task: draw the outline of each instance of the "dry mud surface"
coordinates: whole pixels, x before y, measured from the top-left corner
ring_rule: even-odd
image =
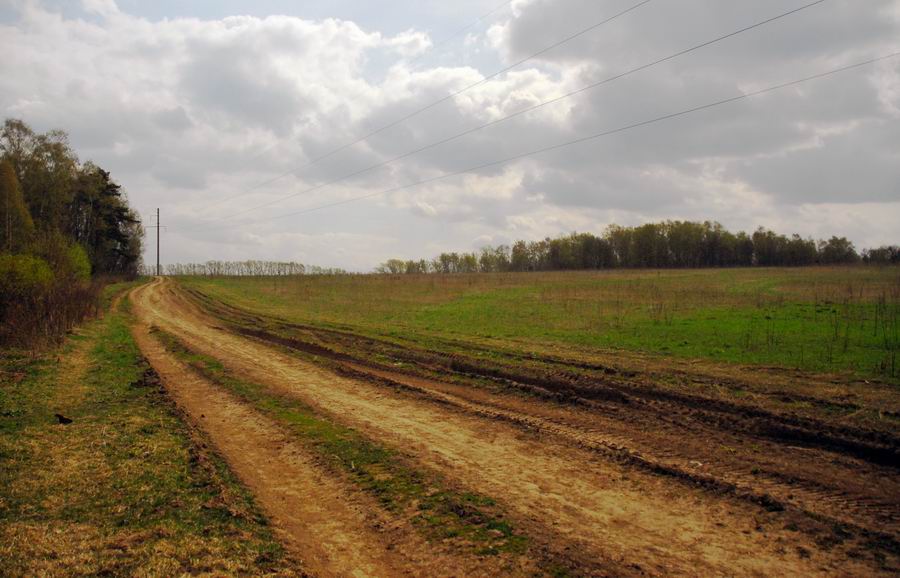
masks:
[[[495,368],[458,359],[447,364],[448,380],[434,374],[445,360],[348,334],[301,327],[290,337],[255,328],[253,319],[227,307],[214,308],[170,282],[157,280],[130,294],[139,323],[134,331],[144,352],[176,400],[208,434],[312,574],[328,576],[487,575],[497,571],[489,558],[459,557],[422,539],[409,525],[380,510],[371,499],[325,471],[273,423],[181,365],[148,333],[152,325],[168,331],[245,379],[299,399],[335,421],[406,453],[459,487],[493,497],[505,508],[515,525],[549,552],[561,553],[578,575],[734,576],[894,575],[898,570],[897,540],[900,536],[900,480],[897,475],[897,441],[891,432],[868,430],[658,389],[647,383],[631,384],[614,379],[591,381],[531,369],[527,359]],[[481,387],[458,376],[522,385],[521,391]],[[403,370],[373,360],[372,353],[389,351],[394,358],[406,356]]]

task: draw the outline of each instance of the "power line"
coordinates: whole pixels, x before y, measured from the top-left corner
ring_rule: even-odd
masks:
[[[423,107],[415,110],[356,139],[310,160],[304,164],[260,183],[239,194],[214,202],[216,204],[237,198],[248,192],[267,186],[329,158],[389,129],[399,125],[429,110],[495,78],[525,63],[551,51],[629,13],[654,0],[641,0],[641,1],[599,22],[595,23],[503,68],[492,73],[478,81],[438,99]]]
[[[506,116],[466,130],[392,158],[297,192],[286,195],[233,213],[217,220],[226,220],[262,208],[276,204],[288,199],[313,192],[345,180],[394,163],[430,149],[443,145],[479,131],[502,123],[525,114],[621,79],[652,67],[672,60],[771,23],[823,3],[828,0],[816,0],[807,4],[734,31],[700,43],[674,53],[595,82],[561,95],[536,104]]]
[[[821,73],[705,104],[586,136],[554,145],[533,150],[502,159],[443,174],[403,185],[348,199],[325,204],[298,211],[231,226],[244,226],[301,215],[415,187],[453,177],[475,172],[487,168],[504,165],[524,158],[565,148],[646,126],[689,115],[706,110],[780,90],[866,66],[900,56],[900,52],[895,52],[890,54],[855,63]]]
[[[644,0],[609,17],[560,40],[485,77],[478,81],[445,96],[431,103],[379,128],[374,130],[352,142],[348,143],[314,159],[302,166],[279,176],[262,184],[264,186],[291,174],[304,169],[368,139],[419,115],[472,89],[485,83],[494,78],[569,42],[576,39],[653,1],[654,0]]]

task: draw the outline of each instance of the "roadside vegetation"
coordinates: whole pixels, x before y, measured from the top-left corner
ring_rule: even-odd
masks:
[[[530,348],[580,349],[612,348],[663,355],[792,368],[900,383],[900,270],[893,267],[852,266],[772,269],[662,270],[466,275],[345,276],[230,278],[183,277],[180,282],[226,303],[293,322],[351,329],[358,332],[429,342],[430,347],[442,348],[439,337],[504,342]]]
[[[36,357],[4,349],[0,361],[0,576],[69,575],[178,575],[303,574],[300,568],[288,558],[250,496],[197,430],[187,425],[161,389],[154,372],[144,362],[129,332],[130,316],[124,311],[112,311],[103,318],[84,325],[61,346]],[[127,285],[108,287],[102,299],[107,303]]]
[[[59,342],[65,333],[75,325],[98,312],[103,287],[112,279],[133,278],[139,272],[143,230],[137,216],[129,206],[121,187],[112,180],[109,173],[90,162],[82,163],[69,145],[67,136],[62,130],[39,134],[20,120],[8,119],[0,132],[0,346],[33,348]]]

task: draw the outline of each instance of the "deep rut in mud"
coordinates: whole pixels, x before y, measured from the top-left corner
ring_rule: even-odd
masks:
[[[608,368],[601,368],[604,376],[581,386],[601,394],[588,397],[571,396],[575,407],[554,411],[507,396],[479,396],[477,391],[425,378],[372,359],[373,353],[435,372],[452,372],[463,378],[497,378],[502,372],[504,385],[518,389],[539,386],[538,394],[561,391],[575,381],[558,371],[553,375],[528,373],[524,368],[482,369],[479,362],[399,348],[395,345],[338,331],[282,323],[278,333],[249,326],[261,320],[231,307],[225,312],[242,334],[327,359],[335,369],[352,376],[407,388],[467,411],[549,433],[648,470],[678,477],[709,488],[734,493],[771,508],[793,507],[864,529],[885,540],[893,540],[900,532],[900,481],[896,475],[898,440],[889,434],[831,425],[708,399],[610,383]],[[204,305],[216,306],[201,295]]]
[[[373,497],[362,492],[322,463],[319,458],[278,424],[207,379],[171,354],[145,323],[134,327],[135,339],[149,362],[153,365],[170,395],[187,417],[208,436],[211,442],[240,479],[253,493],[260,505],[274,523],[283,542],[311,575],[324,577],[369,576],[461,576],[534,575],[529,565],[517,567],[497,558],[458,555],[451,549],[430,544],[403,520],[386,514]]]
[[[691,407],[690,401],[632,391],[618,383],[603,396],[570,395],[575,404],[560,404],[465,384],[466,378],[501,381],[504,387],[535,386],[554,397],[553,381],[543,378],[539,387],[518,375],[498,376],[471,366],[445,368],[457,378],[454,382],[436,380],[374,362],[364,353],[388,347],[368,338],[304,327],[291,334],[255,330],[253,340],[269,340],[269,347],[214,326],[221,325],[170,283],[154,283],[139,296],[141,314],[213,354],[238,371],[299,396],[387,441],[407,446],[418,458],[472,488],[500,494],[534,532],[543,532],[623,568],[633,563],[649,573],[765,573],[776,565],[781,574],[805,575],[854,568],[859,572],[886,571],[896,562],[897,483],[893,468],[859,454],[854,446],[829,442],[827,449],[747,425],[747,420],[784,420],[769,413],[734,412],[732,407]],[[283,345],[315,355],[344,377],[323,371],[281,351]],[[220,316],[250,334],[254,319],[236,309]],[[851,431],[853,441],[892,451],[891,437],[870,439]],[[444,369],[439,362],[427,357],[419,365],[427,373]],[[737,424],[725,428],[722,416],[735,416]],[[835,528],[828,520],[845,523],[847,528]],[[838,427],[834,435],[850,435]],[[787,505],[788,512],[773,512]]]

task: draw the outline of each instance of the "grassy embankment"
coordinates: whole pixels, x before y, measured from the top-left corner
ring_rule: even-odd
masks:
[[[612,348],[689,358],[835,372],[900,383],[900,272],[897,268],[825,267],[821,268],[578,272],[470,275],[305,277],[285,279],[261,278],[181,278],[182,283],[228,303],[290,321],[351,328],[358,331],[427,341],[430,336],[449,336],[462,339],[489,339],[563,348]]]
[[[249,495],[196,431],[184,424],[141,356],[130,334],[126,301],[119,309],[83,326],[59,349],[36,357],[8,350],[0,354],[0,575],[139,575],[299,573],[300,569],[287,557]],[[107,305],[124,286],[108,288],[105,298]],[[57,412],[72,421],[68,426],[58,423]]]

